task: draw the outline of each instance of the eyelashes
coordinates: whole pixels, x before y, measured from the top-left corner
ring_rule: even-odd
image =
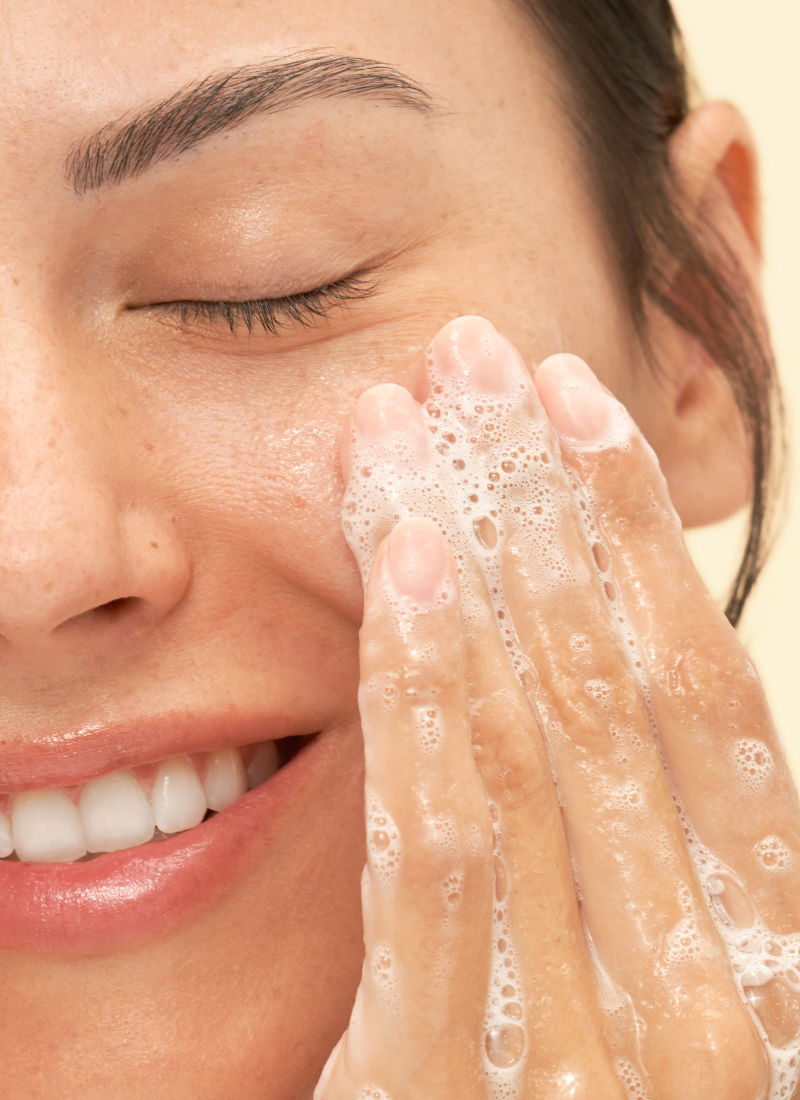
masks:
[[[181,326],[213,326],[223,323],[236,335],[243,327],[249,333],[258,328],[272,335],[278,335],[281,330],[294,327],[313,328],[321,321],[327,320],[336,310],[347,310],[350,303],[370,296],[376,290],[376,280],[363,274],[354,274],[331,284],[289,296],[239,301],[184,300],[160,304],[155,308],[171,317]]]

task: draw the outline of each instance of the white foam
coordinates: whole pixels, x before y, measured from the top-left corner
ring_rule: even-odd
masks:
[[[737,875],[700,842],[691,824],[682,813],[690,853],[707,898],[712,916],[725,944],[738,990],[754,1021],[768,1056],[771,1070],[768,1100],[791,1100],[800,1079],[800,934],[779,935],[770,930],[759,914],[753,900]],[[784,1007],[783,1022],[787,1031],[796,1031],[795,1035],[769,1033],[758,1011],[764,1003],[764,993],[755,994],[753,990],[771,990],[775,991]],[[764,838],[769,842],[775,841],[782,844],[777,838]]]
[[[492,957],[489,988],[484,1018],[484,1067],[490,1096],[495,1100],[522,1100],[521,1088],[528,1054],[529,1040],[525,1014],[525,998],[518,956],[509,924],[506,893],[507,887],[507,873],[503,864],[500,840],[502,825],[500,810],[493,804],[489,804],[494,827],[495,893],[492,930]]]

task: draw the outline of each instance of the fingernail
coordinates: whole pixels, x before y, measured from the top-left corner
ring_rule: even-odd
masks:
[[[403,520],[395,526],[388,539],[386,561],[391,582],[397,594],[421,602],[430,602],[436,599],[446,578],[448,570],[448,558],[444,537],[438,527],[430,520],[419,518]]]
[[[566,354],[560,354],[549,357],[541,364],[534,375],[534,382],[550,422],[560,436],[582,443],[597,442],[609,431],[614,413],[614,403],[587,364],[577,356]]]
[[[500,334],[487,319],[476,316],[464,316],[448,323],[437,333],[428,350],[437,370],[446,375],[459,374],[486,394],[499,394],[512,392],[527,372],[519,355],[507,339]]]
[[[423,428],[421,416],[417,405],[410,393],[399,385],[388,383],[372,387],[360,396],[356,404],[353,415],[353,424],[357,433],[364,439],[374,439],[387,436],[396,431],[405,432]]]

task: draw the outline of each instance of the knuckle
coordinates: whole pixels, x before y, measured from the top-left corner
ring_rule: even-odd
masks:
[[[748,683],[755,685],[758,681],[754,666],[735,636],[728,632],[727,625],[701,614],[699,621],[689,622],[679,638],[667,650],[657,669],[657,676],[665,688],[678,695],[687,695],[711,684],[729,682],[740,687]]]
[[[532,730],[525,743],[518,743],[504,753],[502,767],[497,770],[494,792],[500,810],[515,813],[524,810],[536,822],[549,816],[555,803],[555,795],[551,771],[543,750],[538,755],[533,748],[533,737],[539,738],[538,730]]]

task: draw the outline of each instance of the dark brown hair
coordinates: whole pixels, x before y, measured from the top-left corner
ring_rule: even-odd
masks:
[[[747,543],[725,612],[735,626],[763,564],[779,463],[781,412],[780,394],[765,324],[743,272],[722,240],[707,226],[686,226],[668,158],[667,140],[689,112],[689,83],[682,40],[669,0],[516,0],[532,16],[566,80],[565,105],[579,135],[599,207],[607,226],[635,321],[646,349],[645,309],[651,302],[697,340],[728,377],[749,438],[752,463],[752,501]],[[679,280],[666,277],[667,258],[682,271]]]

